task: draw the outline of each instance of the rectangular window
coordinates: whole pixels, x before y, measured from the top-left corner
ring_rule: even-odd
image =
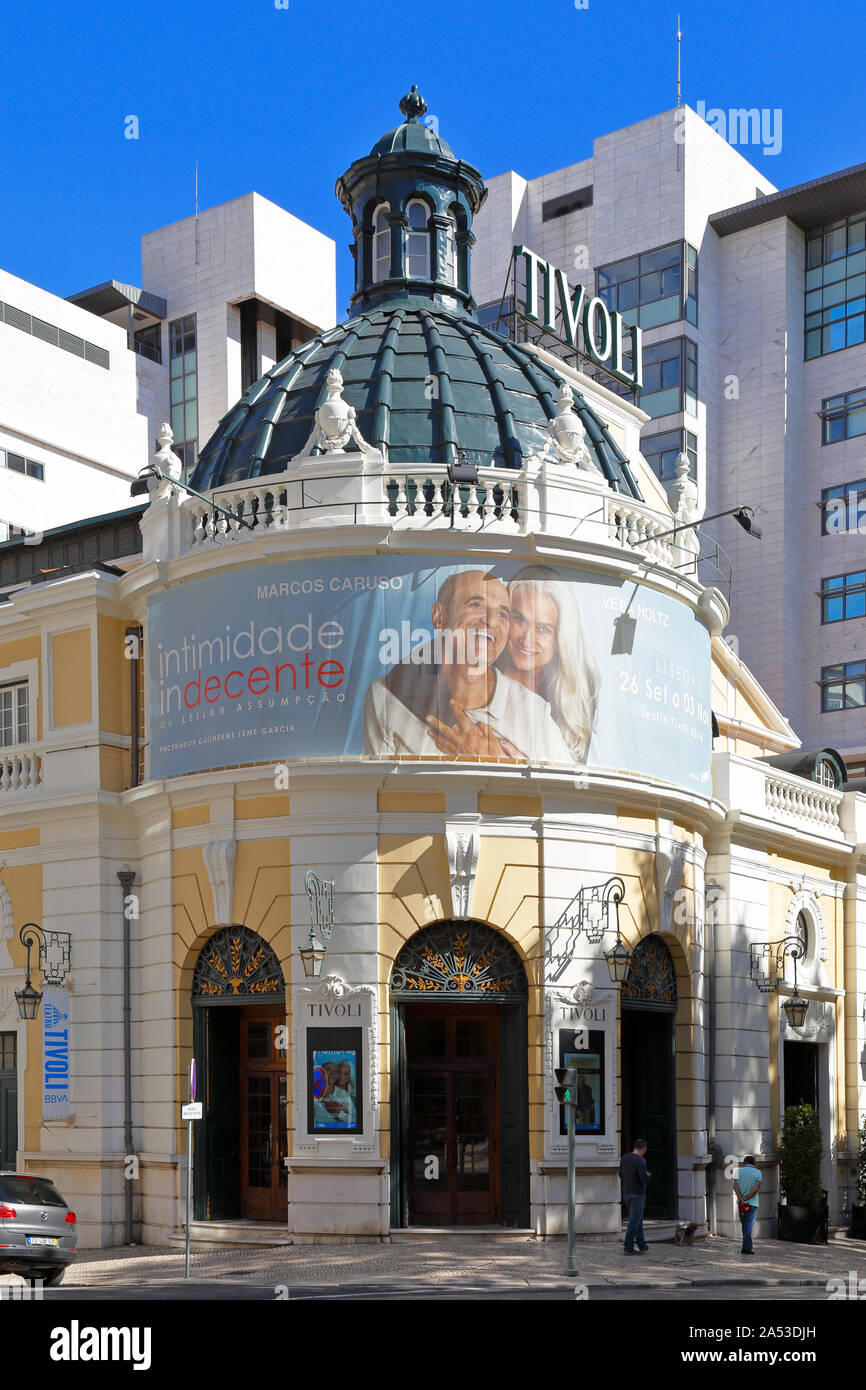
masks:
[[[642,348],[644,386],[636,396],[635,402],[653,418],[685,411],[697,415],[697,347],[689,339],[680,338]]]
[[[805,359],[809,360],[864,342],[866,338],[866,214],[862,213],[809,232],[806,244],[805,327]]]
[[[866,661],[839,664],[822,668],[822,674],[820,683],[822,712],[838,711],[848,709],[863,709],[866,704]]]
[[[676,460],[679,452],[685,452],[689,460],[689,475],[693,480],[697,481],[697,436],[689,431],[680,429],[667,431],[641,439],[641,451],[658,478],[664,482],[673,481],[676,477]]]
[[[0,449],[0,467],[6,467],[13,471],[24,474],[44,482],[44,465],[40,463],[17,454]]]
[[[822,534],[837,534],[849,531],[866,533],[866,477],[852,482],[823,489],[821,506]]]
[[[502,299],[478,307],[476,314],[479,324],[501,334],[506,337],[511,337],[513,332],[511,318],[514,311],[514,301],[510,295]]]
[[[820,594],[822,602],[822,623],[843,621],[847,619],[866,616],[866,570],[823,579]]]
[[[174,435],[174,451],[182,458],[187,475],[194,465],[197,454],[198,420],[197,413],[197,361],[196,316],[192,315],[169,324],[170,360],[171,422]]]
[[[27,681],[22,681],[0,686],[0,747],[8,747],[27,742],[29,736],[29,699]]]
[[[13,1032],[0,1033],[0,1071],[15,1071],[17,1067],[17,1035]]]
[[[825,399],[820,413],[822,421],[822,446],[866,434],[866,387]]]
[[[678,242],[670,245],[599,268],[597,272],[597,292],[610,309],[620,312],[625,320],[646,329],[684,319],[697,326],[697,251],[686,242]]]

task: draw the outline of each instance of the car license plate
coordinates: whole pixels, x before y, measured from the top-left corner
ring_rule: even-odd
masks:
[[[49,1246],[56,1247],[58,1244],[58,1238],[38,1237],[28,1236],[26,1239],[28,1246],[38,1245],[39,1246]]]

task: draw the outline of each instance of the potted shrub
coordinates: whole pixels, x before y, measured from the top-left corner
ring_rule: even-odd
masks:
[[[866,1116],[864,1116],[864,1123],[859,1130],[858,1137],[856,1186],[857,1202],[852,1205],[850,1230],[849,1234],[855,1238],[866,1239]]]
[[[828,1210],[826,1196],[821,1187],[821,1162],[823,1147],[818,1114],[812,1106],[804,1104],[789,1107],[785,1110],[780,1148],[780,1192],[785,1202],[779,1204],[778,1238],[799,1243],[826,1243],[828,1236]]]

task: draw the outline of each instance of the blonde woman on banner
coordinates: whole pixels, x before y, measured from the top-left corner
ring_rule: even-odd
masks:
[[[596,661],[586,642],[579,614],[574,585],[561,578],[553,568],[534,564],[518,572],[508,585],[511,610],[509,642],[500,662],[503,672],[546,701],[575,762],[585,765],[597,716],[600,674]]]

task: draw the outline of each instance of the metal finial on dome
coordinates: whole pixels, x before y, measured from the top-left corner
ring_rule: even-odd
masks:
[[[409,93],[403,96],[399,104],[399,110],[410,120],[423,116],[427,110],[427,103],[418,90],[417,85],[413,84]]]

